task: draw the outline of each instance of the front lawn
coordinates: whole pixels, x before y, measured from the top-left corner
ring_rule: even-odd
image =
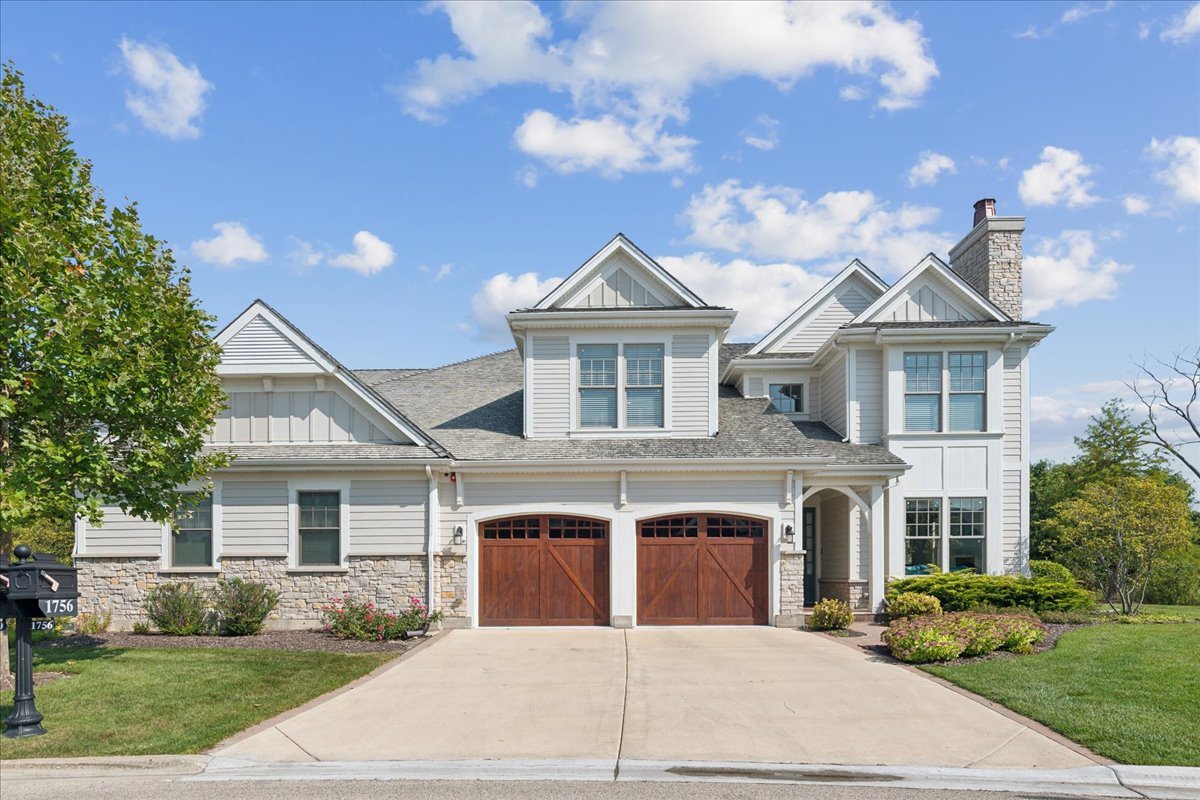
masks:
[[[353,654],[246,649],[132,649],[105,647],[35,647],[35,671],[64,672],[67,676],[36,687],[36,700],[47,735],[18,740],[0,739],[0,758],[58,757],[184,753],[199,753],[237,732],[334,689],[366,673],[395,656],[391,653]],[[0,702],[0,716],[11,713],[11,693]]]
[[[1200,766],[1200,636],[1200,624],[1154,625],[1101,624],[1065,633],[1052,650],[1035,655],[950,666],[928,666],[923,669],[1041,722],[1102,755],[1123,763]],[[1160,607],[1163,613],[1179,613],[1178,607]]]

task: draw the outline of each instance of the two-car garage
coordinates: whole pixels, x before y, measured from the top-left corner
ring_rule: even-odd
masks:
[[[766,624],[768,617],[768,522],[752,517],[700,513],[643,519],[637,522],[637,603],[638,625]],[[524,515],[486,521],[479,525],[479,621],[486,626],[547,625],[609,625],[611,524],[606,520],[572,515]]]

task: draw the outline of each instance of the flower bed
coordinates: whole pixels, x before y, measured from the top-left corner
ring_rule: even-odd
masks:
[[[1015,653],[1028,653],[1046,636],[1046,627],[1034,618],[1014,615],[991,615],[964,613],[915,616],[893,621],[881,639],[895,658],[910,663],[926,663],[952,660],[961,657],[982,656],[997,650],[1004,650]]]
[[[406,639],[414,633],[425,633],[431,624],[441,620],[441,612],[429,612],[419,597],[410,597],[408,608],[397,612],[386,611],[378,607],[375,603],[347,596],[333,600],[321,609],[325,632],[337,638],[365,641],[387,641],[397,639]]]

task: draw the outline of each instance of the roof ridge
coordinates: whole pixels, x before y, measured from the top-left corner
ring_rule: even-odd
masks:
[[[422,374],[427,374],[445,369],[462,365],[474,361],[495,356],[509,352],[515,352],[516,348],[513,347],[487,353],[438,366],[422,370]],[[389,383],[393,381],[386,381],[382,383]]]

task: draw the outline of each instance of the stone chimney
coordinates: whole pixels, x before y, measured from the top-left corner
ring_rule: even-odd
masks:
[[[997,217],[995,199],[985,198],[975,203],[973,229],[949,251],[952,268],[964,279],[995,305],[1015,320],[1022,320],[1022,234],[1026,225],[1023,217]]]

